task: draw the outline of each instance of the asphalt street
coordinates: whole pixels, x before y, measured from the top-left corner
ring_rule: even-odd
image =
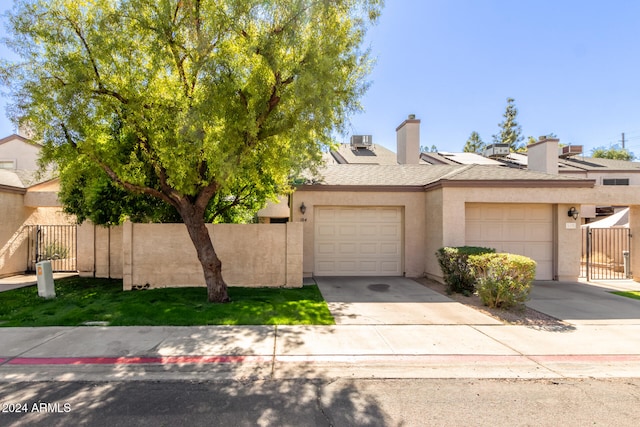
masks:
[[[95,426],[99,427],[136,426],[297,426],[555,426],[637,426],[640,419],[640,379],[540,379],[536,380],[446,379],[339,379],[334,381],[319,380],[180,382],[165,381],[159,382],[39,382],[0,384],[1,426]]]

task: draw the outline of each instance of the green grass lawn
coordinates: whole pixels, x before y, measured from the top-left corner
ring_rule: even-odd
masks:
[[[634,299],[639,299],[640,301],[640,291],[614,291],[610,293]]]
[[[207,302],[206,288],[171,288],[123,292],[121,280],[97,279],[72,277],[55,281],[56,299],[45,299],[38,297],[36,285],[0,293],[0,327],[76,326],[91,322],[105,322],[110,326],[154,325],[158,326],[219,325],[293,325],[297,324],[326,325],[335,323],[316,285],[293,289],[275,288],[250,288],[230,287],[228,293],[233,302],[226,304],[212,304]]]

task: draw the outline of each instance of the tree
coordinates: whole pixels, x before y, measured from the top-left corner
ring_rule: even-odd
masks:
[[[493,136],[493,142],[496,143],[509,144],[510,148],[510,151],[515,152],[524,150],[526,148],[520,143],[523,139],[521,127],[516,120],[518,111],[514,104],[515,100],[512,98],[507,98],[507,105],[504,115],[503,113],[504,121],[499,124],[500,130],[499,134]]]
[[[423,152],[431,152],[435,153],[438,152],[436,145],[432,145],[431,147],[423,146],[420,147],[420,151]]]
[[[591,155],[595,158],[602,158],[620,160],[631,161],[635,159],[635,155],[626,149],[620,148],[617,145],[609,148],[602,147],[598,147],[593,149]]]
[[[63,188],[62,197],[67,209],[95,217],[95,204],[100,202],[99,191],[87,191],[93,198],[93,208],[77,184],[83,181],[103,192],[114,189],[128,195],[140,195],[109,209],[107,217],[134,210],[136,202],[148,214],[161,201],[169,216],[173,210],[184,223],[198,254],[211,302],[228,302],[227,287],[205,221],[223,217],[232,209],[261,202],[289,189],[289,182],[300,170],[319,164],[322,146],[329,143],[333,131],[344,131],[347,114],[359,109],[358,100],[366,88],[364,78],[371,65],[367,52],[360,48],[367,25],[377,19],[382,0],[348,0],[318,1],[286,0],[93,0],[85,3],[74,0],[20,0],[10,16],[10,45],[22,59],[18,64],[4,63],[0,69],[4,83],[10,86],[14,99],[13,118],[29,121],[45,146],[45,161],[57,163]]]
[[[482,153],[486,145],[482,140],[477,131],[473,131],[467,141],[464,147],[463,151],[465,152],[478,153]]]

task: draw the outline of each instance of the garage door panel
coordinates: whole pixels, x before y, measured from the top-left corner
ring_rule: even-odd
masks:
[[[359,235],[362,237],[375,237],[378,233],[378,226],[374,224],[367,225],[361,224],[359,228]]]
[[[527,256],[537,261],[536,278],[540,280],[550,280],[553,276],[553,224],[552,219],[553,213],[551,205],[529,204],[487,204],[476,203],[468,204],[465,211],[466,215],[466,245],[490,247],[495,248],[497,252],[508,252]]]
[[[532,205],[527,209],[526,214],[527,214],[526,218],[532,221],[538,221],[545,222],[549,221],[550,217],[550,207],[547,205]]]
[[[335,229],[336,229],[334,225],[322,225],[317,227],[316,232],[318,236],[322,237],[329,236],[333,236],[336,234]]]
[[[490,240],[495,239],[500,240],[503,236],[503,225],[499,222],[489,222],[477,225],[481,228],[481,240]]]
[[[381,225],[379,231],[380,236],[393,238],[394,240],[398,238],[400,234],[400,227],[397,225],[392,225],[394,224],[390,225]]]
[[[502,237],[504,240],[515,241],[522,241],[527,240],[527,228],[523,227],[521,223],[514,222],[510,223],[505,223],[503,226],[503,230]]]
[[[504,218],[504,213],[501,208],[497,207],[487,207],[483,210],[483,214],[482,218],[483,220],[487,220],[502,221]]]
[[[362,255],[375,256],[378,252],[378,244],[376,243],[362,243],[358,246],[360,246],[359,254]]]
[[[402,275],[402,210],[398,207],[315,207],[315,261],[314,274],[319,275]]]
[[[338,248],[338,254],[342,256],[345,255],[353,255],[357,253],[357,245],[354,243],[339,243]]]
[[[401,268],[399,262],[386,261],[382,261],[380,265],[381,267],[381,271],[383,275],[395,275],[396,270],[397,271]]]
[[[333,243],[321,243],[317,245],[317,250],[319,254],[326,255],[336,254],[335,244]]]
[[[388,255],[398,257],[400,256],[401,249],[399,244],[395,243],[380,243],[379,249],[379,253],[386,256]]]

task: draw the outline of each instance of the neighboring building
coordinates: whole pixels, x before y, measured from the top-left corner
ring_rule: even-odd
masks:
[[[64,214],[57,196],[59,189],[59,182],[51,171],[39,174],[37,162],[41,147],[18,134],[0,139],[0,277],[27,271],[31,262],[29,251],[33,249],[33,236],[29,236],[29,226],[44,225],[68,225],[74,223],[74,218]]]
[[[38,170],[37,160],[42,147],[38,144],[33,142],[26,138],[16,134],[14,134],[7,137],[0,139],[0,169],[21,170],[28,170],[33,171]]]

